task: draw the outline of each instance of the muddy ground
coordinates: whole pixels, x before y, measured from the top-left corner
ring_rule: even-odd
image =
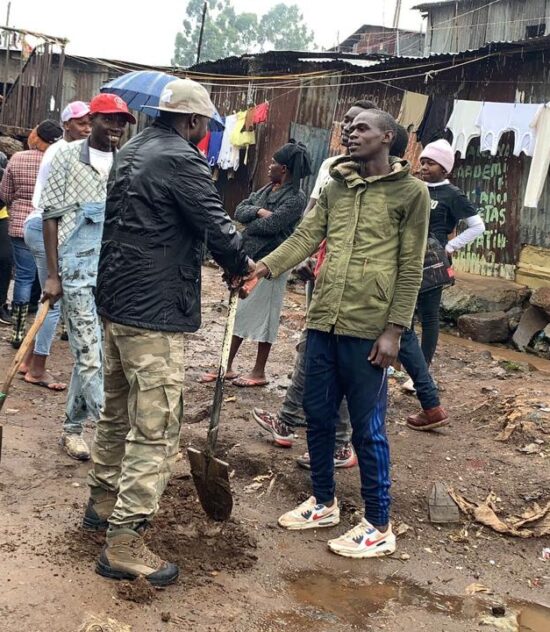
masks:
[[[196,382],[202,371],[216,364],[223,325],[225,292],[214,269],[205,268],[203,328],[188,340],[186,399],[188,411],[182,434],[182,455],[151,532],[151,548],[181,566],[179,583],[164,590],[150,590],[147,585],[113,582],[99,577],[93,569],[103,538],[82,533],[79,526],[87,496],[86,475],[89,466],[70,460],[57,446],[65,396],[16,381],[0,417],[5,432],[0,472],[0,632],[88,632],[219,631],[336,631],[365,630],[394,632],[495,630],[550,631],[550,611],[535,604],[550,606],[550,562],[540,560],[543,546],[550,546],[550,538],[519,538],[499,534],[462,516],[460,524],[440,527],[429,524],[426,501],[432,483],[441,480],[472,501],[482,501],[493,490],[500,516],[518,515],[538,501],[540,507],[550,500],[550,364],[538,360],[536,371],[528,357],[443,336],[434,370],[453,421],[450,427],[431,434],[415,433],[404,426],[405,417],[417,408],[416,398],[401,393],[398,379],[392,378],[388,424],[393,464],[393,518],[402,531],[395,556],[381,560],[351,561],[328,553],[326,540],[350,526],[360,503],[357,469],[338,473],[338,495],[343,508],[343,523],[335,529],[286,534],[275,525],[278,515],[309,496],[308,474],[295,466],[295,458],[306,449],[303,430],[293,450],[273,448],[249,416],[254,404],[275,411],[284,397],[303,314],[303,295],[288,292],[279,341],[269,365],[271,384],[267,389],[227,389],[220,435],[220,450],[232,466],[235,507],[231,521],[222,525],[208,522],[197,502],[185,455],[187,445],[200,446],[206,433],[207,418],[196,424],[214,391]],[[51,365],[55,377],[69,381],[71,362],[66,342],[55,342]],[[2,329],[0,372],[4,372],[14,354]],[[254,349],[250,343],[244,346],[237,366],[244,371],[252,364]],[[491,617],[491,607],[504,604],[505,617]],[[466,593],[472,583],[489,592]]]

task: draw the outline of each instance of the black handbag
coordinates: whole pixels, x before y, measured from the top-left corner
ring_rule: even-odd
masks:
[[[441,243],[434,236],[428,236],[426,252],[424,262],[422,283],[419,294],[437,288],[450,286],[454,285],[455,279],[454,272],[450,258]]]

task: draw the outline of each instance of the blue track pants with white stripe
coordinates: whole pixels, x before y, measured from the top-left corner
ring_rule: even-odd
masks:
[[[374,366],[367,360],[375,341],[345,336],[308,329],[305,358],[305,381],[303,405],[306,414],[308,451],[310,456],[313,493],[318,503],[330,504],[335,495],[334,464],[335,432],[340,404],[344,396],[347,400],[353,433],[352,442],[358,457],[361,480],[361,492],[365,505],[365,517],[372,525],[381,526],[389,522],[390,494],[390,469],[389,446],[385,429],[385,422],[387,403],[387,382],[385,370]]]

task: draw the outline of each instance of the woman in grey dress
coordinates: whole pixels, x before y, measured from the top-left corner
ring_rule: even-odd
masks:
[[[294,230],[301,218],[307,202],[306,195],[300,189],[300,180],[311,173],[311,159],[304,145],[291,141],[275,153],[268,172],[270,183],[238,204],[234,218],[245,226],[242,234],[245,251],[253,260],[258,260],[277,248]],[[271,348],[277,337],[288,273],[274,280],[262,279],[247,299],[239,302],[232,341],[226,378],[233,379],[233,384],[240,387],[262,386],[268,383],[264,372]],[[231,367],[244,338],[258,343],[255,365],[249,373],[239,376]],[[216,373],[207,373],[200,380],[204,382],[215,381]]]

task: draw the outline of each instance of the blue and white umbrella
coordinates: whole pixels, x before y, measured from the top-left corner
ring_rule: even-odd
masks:
[[[150,116],[157,117],[159,113],[155,108],[159,105],[160,96],[165,86],[170,82],[179,78],[160,71],[135,71],[123,75],[103,85],[100,90],[103,93],[112,93],[121,97],[127,104],[129,108],[141,111]],[[210,121],[210,129],[214,131],[223,130],[224,126],[222,118],[215,108],[213,117]]]

